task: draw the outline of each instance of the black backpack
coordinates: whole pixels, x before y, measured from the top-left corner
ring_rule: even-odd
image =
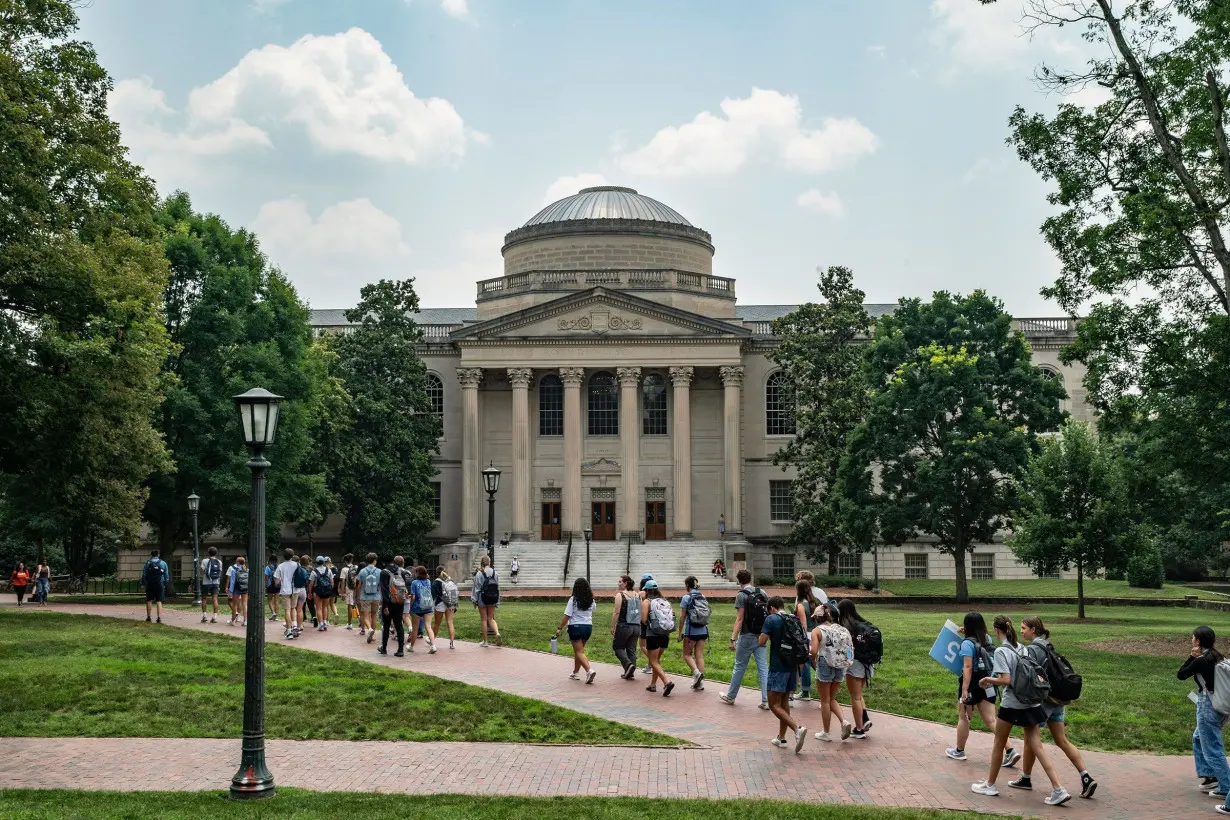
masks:
[[[482,585],[480,591],[480,600],[483,606],[494,606],[499,603],[499,594],[498,577],[497,573],[493,569],[492,576],[487,576],[485,572],[482,573],[483,579]]]
[[[854,659],[867,666],[877,664],[881,662],[883,655],[883,644],[881,631],[871,623],[863,622],[858,625],[856,634],[854,636]]]
[[[745,595],[743,633],[760,634],[768,614],[768,596],[759,588],[755,588],[752,593]]]
[[[1050,684],[1050,691],[1049,700],[1057,704],[1067,704],[1079,699],[1083,684],[1082,676],[1076,673],[1068,660],[1054,651],[1053,647],[1049,645],[1043,647],[1045,656],[1040,663]]]
[[[329,572],[326,568],[324,572],[317,571],[315,575],[314,592],[316,597],[325,598],[333,597],[333,583]]]
[[[143,571],[143,580],[147,589],[151,589],[160,588],[164,582],[164,576],[161,559],[156,558],[151,558],[146,564]]]
[[[808,661],[810,656],[810,640],[803,625],[795,616],[785,613],[780,613],[783,626],[779,644],[779,658],[782,664],[790,668],[794,668]]]

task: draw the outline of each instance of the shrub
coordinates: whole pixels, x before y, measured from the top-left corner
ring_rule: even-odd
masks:
[[[1162,558],[1159,548],[1150,540],[1144,540],[1129,560],[1126,575],[1129,586],[1141,588],[1162,589],[1165,578],[1165,572]]]

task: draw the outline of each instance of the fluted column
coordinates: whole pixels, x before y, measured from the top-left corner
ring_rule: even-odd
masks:
[[[741,485],[741,468],[740,427],[741,393],[745,372],[743,366],[730,366],[719,369],[724,387],[724,459],[725,473],[723,507],[727,534],[742,534],[741,515],[742,494]]]
[[[480,435],[478,389],[483,377],[483,370],[479,368],[457,368],[457,376],[462,388],[462,408],[463,416],[462,439],[462,538],[476,539],[481,530],[480,511],[481,480],[480,473]]]
[[[528,538],[530,527],[530,467],[531,463],[528,390],[532,379],[532,370],[528,368],[509,368],[507,372],[512,391],[512,455],[513,459],[512,492],[513,505],[512,520],[512,536],[516,539]]]
[[[559,373],[564,386],[564,480],[561,515],[563,530],[572,532],[579,538],[585,525],[581,507],[581,472],[582,442],[581,387],[584,377],[584,368],[560,368]]]
[[[623,525],[624,535],[639,531],[637,524],[641,519],[639,477],[639,441],[641,430],[638,395],[642,368],[637,367],[617,368],[617,374],[621,387],[619,420],[621,441],[621,496],[617,514]]]
[[[673,488],[674,494],[673,539],[690,539],[692,535],[691,494],[691,440],[690,417],[690,386],[694,371],[692,366],[670,367],[669,373],[672,380],[674,407],[672,436],[673,440]]]

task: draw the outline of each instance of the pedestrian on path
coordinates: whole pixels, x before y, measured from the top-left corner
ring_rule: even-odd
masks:
[[[332,573],[328,565],[328,560],[326,556],[317,556],[316,564],[309,581],[308,593],[315,602],[318,623],[316,627],[318,631],[327,631],[329,626],[330,603],[335,591]]]
[[[511,582],[515,585],[519,583],[518,579],[520,568],[519,560],[517,556],[513,556],[510,566],[510,570]]]
[[[661,657],[669,645],[670,636],[674,629],[674,611],[669,601],[663,597],[656,581],[650,580],[644,583],[643,593],[645,597],[641,606],[641,614],[642,624],[647,625],[646,652],[651,670],[651,683],[645,690],[652,693],[657,693],[656,681],[661,678],[663,684],[663,696],[668,698],[674,687],[674,683],[670,681],[661,665]]]
[[[225,587],[228,600],[228,605],[231,611],[230,621],[228,625],[234,625],[238,617],[238,613],[237,602],[235,598],[235,577],[238,566],[238,559],[227,570],[225,574]]]
[[[1070,799],[1070,795],[1061,785],[1041,743],[1040,726],[1046,722],[1047,714],[1040,700],[1033,702],[1020,699],[1012,683],[1021,661],[1021,651],[1011,619],[1002,615],[996,617],[993,623],[996,635],[1002,644],[994,652],[992,674],[978,682],[983,687],[996,685],[1004,687],[997,716],[989,773],[986,779],[972,784],[971,791],[984,796],[999,796],[995,783],[1001,767],[1001,756],[1013,727],[1018,726],[1023,728],[1026,743],[1042,766],[1052,786],[1052,792],[1043,802],[1047,805],[1062,805]]]
[[[454,618],[459,600],[459,591],[457,586],[442,566],[437,569],[437,578],[432,583],[432,597],[435,602],[432,628],[434,633],[438,638],[441,621],[446,619],[449,637],[449,649],[455,649],[455,631]]]
[[[647,638],[648,623],[646,619],[640,620],[639,639],[639,645],[640,653],[648,659]],[[646,584],[650,581],[654,580],[651,574],[646,573],[641,576],[638,587],[638,593],[640,601],[644,601],[646,597],[644,590]],[[650,674],[652,671],[651,667],[647,661],[645,666],[640,671],[645,674]]]
[[[239,556],[231,567],[229,591],[233,605],[235,614],[232,619],[232,625],[237,617],[241,626],[246,626],[248,614],[248,600],[249,570],[247,566],[245,557]]]
[[[815,618],[815,612],[823,603],[814,594],[812,590],[812,584],[809,580],[801,579],[796,582],[796,596],[793,609],[796,618],[804,625],[809,636],[816,625]],[[799,699],[805,701],[811,698],[812,668],[810,659],[800,666],[800,689],[798,693]]]
[[[845,677],[846,672],[853,662],[853,641],[849,632],[834,619],[832,605],[824,604],[816,612],[814,618],[816,626],[811,632],[810,655],[816,666],[817,692],[821,707],[822,731],[816,733],[816,740],[830,742],[834,739],[830,733],[831,720],[835,716],[840,724],[842,742],[850,737],[853,727],[845,718],[836,696]]]
[[[783,651],[783,637],[787,628],[784,618],[792,617],[781,613],[785,605],[781,596],[774,596],[767,601],[768,612],[757,640],[760,648],[769,647],[769,659],[768,702],[770,709],[779,721],[779,731],[772,741],[774,746],[785,747],[789,745],[786,735],[787,731],[793,732],[794,753],[799,754],[805,742],[807,729],[795,722],[791,716],[790,697],[797,685],[798,661],[785,659]],[[800,622],[799,637],[804,635]]]
[[[212,601],[212,614],[208,622],[216,623],[218,607],[218,599],[221,580],[223,573],[223,565],[216,547],[210,546],[207,552],[207,557],[201,560],[199,571],[201,587],[201,623],[207,622],[207,607]]]
[[[679,637],[682,643],[683,659],[690,669],[693,681],[692,690],[703,691],[704,671],[705,667],[704,656],[705,645],[708,638],[708,628],[711,612],[710,605],[698,587],[698,579],[694,576],[689,576],[684,579],[686,593],[681,600],[680,611]]]
[[[405,645],[405,628],[403,614],[403,609],[409,597],[409,588],[404,567],[404,556],[397,555],[391,562],[387,562],[380,576],[382,628],[381,643],[377,650],[381,655],[387,654],[387,647],[391,628],[396,634],[398,647],[394,657],[403,657]]]
[[[375,638],[375,622],[377,613],[381,608],[381,570],[376,566],[378,558],[377,554],[373,552],[366,555],[367,565],[357,572],[357,583],[359,604],[360,636],[367,634],[367,643],[372,643]]]
[[[435,643],[435,633],[428,622],[434,609],[434,600],[432,592],[432,583],[429,579],[427,569],[420,565],[414,569],[414,579],[411,583],[410,596],[412,627],[410,634],[410,651],[414,652],[417,632],[424,630],[429,654],[435,654],[437,650]]]
[[[1065,704],[1049,700],[1042,705],[1047,712],[1046,725],[1055,743],[1064,753],[1079,773],[1082,785],[1081,798],[1092,798],[1098,784],[1087,770],[1081,753],[1065,735]],[[1052,651],[1049,631],[1038,616],[1028,616],[1021,621],[1021,640],[1029,643],[1025,648],[1031,657],[1045,670],[1047,657]],[[1020,776],[1007,784],[1014,788],[1028,790],[1032,788],[1031,774],[1034,762],[1033,749],[1027,744],[1024,751]]]
[[[315,604],[315,596],[310,593],[311,581],[314,568],[312,556],[302,555],[298,560],[303,571],[301,588],[296,580],[297,594],[297,605],[299,609],[298,615],[301,628],[305,625],[306,618],[310,616],[313,627],[319,628],[319,619]]]
[[[159,550],[155,549],[151,551],[151,557],[144,566],[142,573],[142,580],[145,586],[146,622],[150,622],[152,611],[156,606],[157,616],[157,623],[161,623],[161,618],[165,596],[165,588],[169,578],[169,567],[160,557]]]
[[[344,564],[339,573],[339,592],[344,598],[347,614],[346,630],[353,630],[353,623],[357,610],[357,576],[358,568],[354,562],[354,557],[352,553],[347,553],[344,557]]]
[[[580,680],[580,672],[583,668],[586,674],[585,684],[593,684],[597,672],[592,670],[589,660],[585,653],[585,646],[592,634],[592,625],[596,604],[592,590],[587,579],[580,577],[574,580],[571,596],[566,605],[563,617],[553,636],[557,638],[566,626],[569,640],[572,646],[574,658],[574,668],[569,677],[573,680]]]
[[[830,600],[824,590],[816,585],[814,573],[807,570],[801,570],[796,573],[795,578],[796,583],[801,580],[807,581],[811,585],[813,597],[821,604],[828,604]]]
[[[613,603],[611,630],[613,651],[623,668],[622,679],[633,680],[637,669],[637,644],[640,636],[641,614],[641,597],[635,590],[632,578],[627,575],[621,575],[617,583],[617,590]]]
[[[1230,814],[1230,769],[1227,765],[1222,732],[1226,717],[1212,708],[1212,696],[1215,690],[1215,667],[1225,658],[1215,647],[1216,635],[1209,626],[1201,626],[1192,631],[1191,651],[1176,675],[1179,680],[1194,679],[1197,688],[1196,713],[1196,727],[1192,740],[1196,776],[1201,779],[1200,788],[1211,788],[1208,795],[1224,801],[1215,808],[1220,814]]]
[[[267,605],[269,610],[269,621],[278,621],[279,589],[279,583],[277,573],[277,558],[272,554],[268,556],[267,563],[264,569],[264,579]]]
[[[995,688],[981,686],[977,682],[991,674],[993,663],[991,652],[993,648],[983,616],[978,612],[968,612],[959,631],[964,636],[958,652],[962,659],[963,671],[958,677],[958,718],[956,746],[946,749],[946,755],[953,760],[963,761],[967,759],[964,749],[971,729],[971,719],[973,712],[977,712],[988,730],[995,734],[996,728],[995,706],[997,697]],[[1009,745],[1004,751],[1002,767],[1011,767],[1020,759],[1019,753]]]
[[[46,607],[47,605],[50,589],[50,569],[48,564],[44,560],[40,560],[35,572],[36,593],[36,599],[40,606]]]
[[[729,689],[718,697],[724,703],[733,705],[741,688],[744,675],[750,660],[755,658],[761,693],[760,709],[768,711],[768,662],[766,650],[759,642],[759,636],[768,613],[768,598],[762,590],[752,585],[752,574],[746,569],[740,569],[736,574],[736,579],[741,587],[735,598],[734,604],[736,616],[729,647],[736,654]]]
[[[334,626],[338,623],[340,617],[338,611],[338,599],[342,596],[343,589],[340,583],[340,571],[333,563],[331,557],[326,557],[326,565],[331,576],[333,593],[328,600],[328,607],[325,613],[326,622],[331,616]]]
[[[491,558],[487,555],[483,555],[480,561],[480,567],[474,576],[471,599],[479,612],[481,624],[481,638],[480,647],[489,647],[488,637],[493,633],[498,646],[503,644],[495,616],[500,597],[497,572],[491,565]]]
[[[29,585],[30,579],[29,573],[26,569],[23,562],[19,562],[11,574],[10,581],[17,598],[17,606],[22,606]]]
[[[875,665],[882,652],[882,638],[877,627],[862,618],[851,599],[842,599],[837,605],[839,621],[849,632],[854,642],[854,661],[846,672],[845,681],[850,697],[853,725],[851,736],[857,739],[864,739],[872,724],[864,699],[864,690],[873,677]]]

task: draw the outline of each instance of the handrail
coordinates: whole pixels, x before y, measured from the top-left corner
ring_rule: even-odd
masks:
[[[625,574],[631,575],[631,562],[632,540],[632,535],[630,531],[627,535],[627,550],[625,570]]]
[[[567,580],[572,544],[572,533],[569,532],[562,580],[561,587],[567,587]]]

